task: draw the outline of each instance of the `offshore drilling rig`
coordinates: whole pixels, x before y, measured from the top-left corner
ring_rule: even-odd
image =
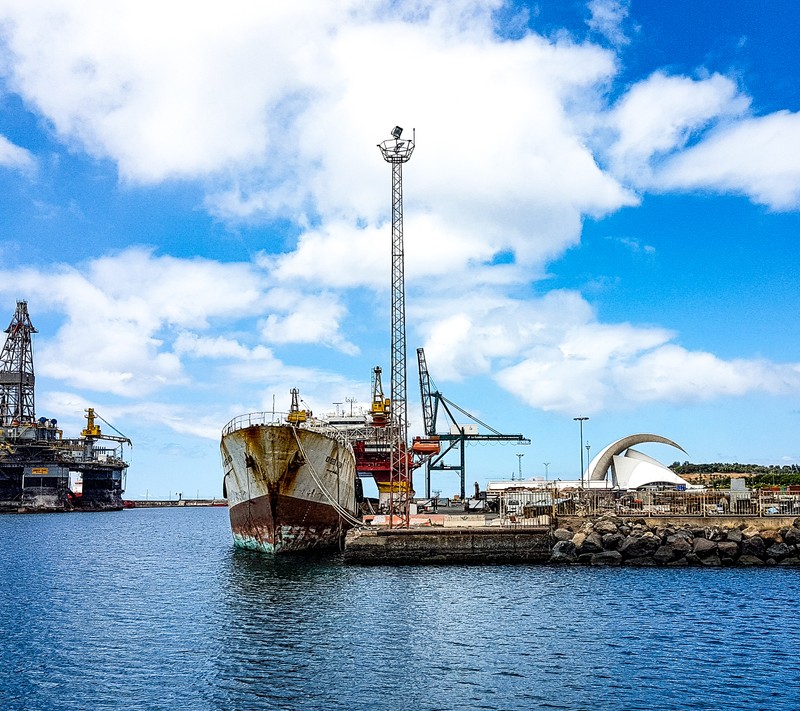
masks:
[[[0,356],[0,511],[20,511],[117,510],[123,508],[124,474],[128,466],[123,457],[123,446],[132,442],[118,431],[116,435],[103,434],[97,420],[107,423],[90,407],[86,412],[86,425],[78,438],[65,438],[55,419],[36,418],[32,334],[37,333],[30,320],[26,301],[17,301],[15,313],[6,331],[7,337]],[[97,446],[99,441],[114,442],[112,446]]]

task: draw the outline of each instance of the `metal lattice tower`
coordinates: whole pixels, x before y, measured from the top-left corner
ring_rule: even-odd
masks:
[[[415,146],[415,141],[401,139],[402,128],[398,126],[392,130],[393,138],[378,144],[384,158],[392,167],[392,298],[391,321],[391,417],[392,435],[390,488],[390,509],[392,513],[397,508],[407,525],[411,485],[411,478],[407,455],[407,428],[406,339],[405,316],[403,217],[402,174],[402,165],[410,159]],[[399,494],[399,501],[394,501],[394,493]]]
[[[32,334],[37,332],[30,321],[26,301],[17,301],[16,310],[9,326],[5,331],[7,338],[0,357],[0,424],[11,427],[15,423],[31,423],[35,422],[34,390],[35,380],[33,362]]]

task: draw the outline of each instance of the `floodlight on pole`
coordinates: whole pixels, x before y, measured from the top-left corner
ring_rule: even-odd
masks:
[[[391,293],[392,304],[391,315],[391,424],[390,485],[389,490],[390,528],[394,509],[398,508],[405,526],[409,523],[409,507],[412,485],[407,453],[407,427],[406,340],[405,315],[403,216],[402,164],[409,160],[415,147],[415,130],[411,140],[401,140],[402,127],[396,126],[391,132],[392,138],[378,144],[384,160],[392,165],[392,262]],[[395,508],[394,496],[396,491],[399,498]]]

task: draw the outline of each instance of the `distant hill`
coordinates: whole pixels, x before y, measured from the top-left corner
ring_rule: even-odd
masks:
[[[781,486],[800,485],[800,465],[767,465],[732,463],[718,463],[696,464],[688,462],[680,463],[676,461],[668,467],[677,474],[692,482],[702,483],[720,488],[728,488],[731,478],[745,478],[748,488],[759,488],[769,486]]]

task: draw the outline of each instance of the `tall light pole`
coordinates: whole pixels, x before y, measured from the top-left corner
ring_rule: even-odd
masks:
[[[518,467],[519,476],[519,480],[521,481],[523,477],[522,476],[522,468],[521,464],[522,458],[524,455],[524,453],[517,453],[519,469]]]
[[[581,463],[580,473],[581,487],[583,487],[583,474],[584,470],[583,457],[583,422],[590,418],[583,416],[573,418],[574,420],[579,422],[580,430],[580,442],[579,447]]]
[[[406,334],[405,311],[403,214],[402,165],[410,159],[415,146],[415,131],[411,140],[401,139],[403,128],[396,126],[391,132],[392,138],[378,144],[384,160],[392,166],[392,212],[391,369],[391,418],[390,491],[389,495],[390,527],[395,507],[394,492],[399,492],[398,502],[403,526],[408,528],[410,498],[413,487],[408,462],[407,439]]]
[[[545,479],[547,482],[548,478],[548,472],[549,462],[544,462],[545,472]]]

